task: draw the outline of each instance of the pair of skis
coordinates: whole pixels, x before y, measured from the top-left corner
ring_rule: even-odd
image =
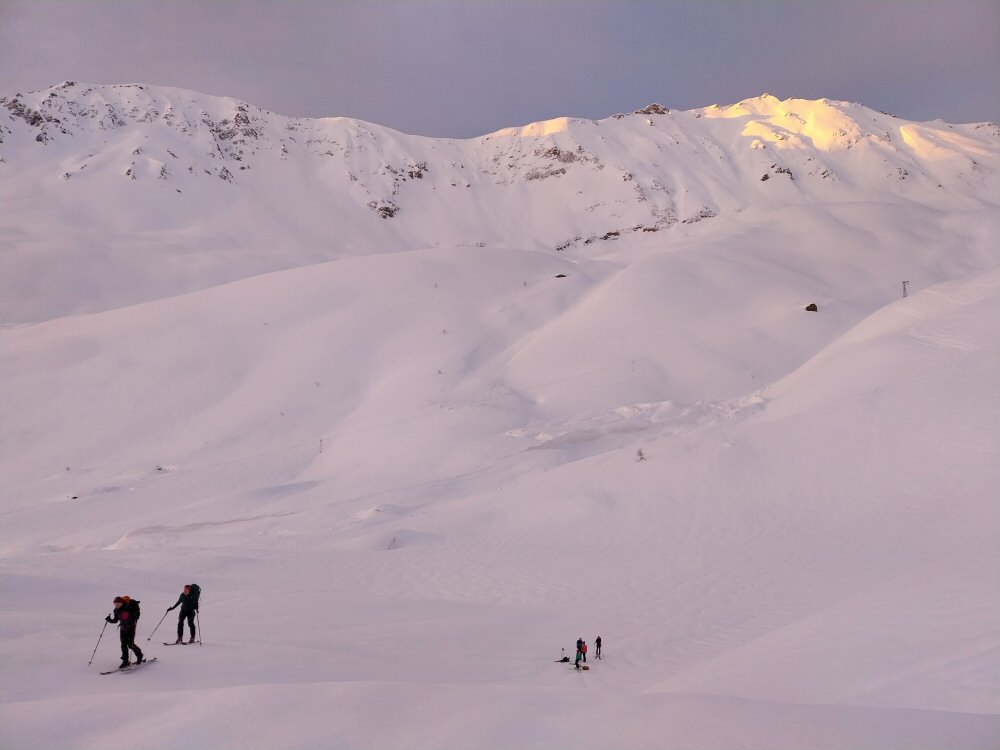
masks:
[[[144,660],[130,665],[126,667],[121,667],[117,669],[99,672],[102,675],[106,675],[134,671],[144,665],[158,661],[158,657],[152,657],[154,658]],[[195,645],[191,642],[182,642],[180,643],[164,643],[163,646],[186,645]],[[200,646],[200,642],[194,642],[196,643]]]
[[[134,671],[147,664],[150,664],[157,661],[157,657],[153,657],[153,658],[132,664],[128,666],[119,668],[114,670],[103,671],[99,674],[106,675]]]

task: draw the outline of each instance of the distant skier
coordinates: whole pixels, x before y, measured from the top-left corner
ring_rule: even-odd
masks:
[[[601,659],[602,639],[600,635],[595,638],[595,655],[597,659]]]
[[[114,598],[114,612],[104,619],[109,623],[118,623],[121,646],[121,669],[130,666],[129,655],[130,649],[135,655],[137,664],[144,661],[143,653],[135,644],[137,622],[140,616],[139,602],[126,595]]]
[[[177,627],[177,639],[174,644],[183,644],[183,627],[186,619],[189,627],[190,635],[189,643],[194,643],[196,634],[195,617],[198,610],[198,599],[200,595],[200,589],[195,583],[184,586],[177,602],[166,611],[171,611],[179,605],[181,607]]]
[[[582,659],[585,664],[587,661],[588,645],[584,640],[582,646]]]
[[[578,638],[576,646],[575,668],[580,669],[581,662],[584,658],[584,642],[582,638]]]

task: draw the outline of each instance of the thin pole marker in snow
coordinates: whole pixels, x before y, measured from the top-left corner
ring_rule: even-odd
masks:
[[[903,281],[902,284],[902,295],[905,299],[908,295],[908,287],[909,281]]]

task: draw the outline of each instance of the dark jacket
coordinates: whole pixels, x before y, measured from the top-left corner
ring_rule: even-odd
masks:
[[[128,600],[121,608],[116,608],[110,616],[105,619],[110,623],[119,623],[119,628],[134,630],[139,618],[139,601],[135,600]]]
[[[193,594],[187,594],[182,592],[177,601],[168,611],[172,610],[180,604],[182,613],[198,611],[198,604],[196,599]]]

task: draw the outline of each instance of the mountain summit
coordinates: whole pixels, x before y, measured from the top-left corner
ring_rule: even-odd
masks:
[[[59,295],[62,302],[46,309],[16,293],[3,293],[2,320],[16,322],[127,304],[239,278],[231,254],[253,261],[239,266],[263,272],[358,254],[436,246],[516,247],[592,258],[611,251],[607,245],[625,239],[671,243],[671,232],[717,217],[796,206],[866,201],[960,210],[996,205],[1000,191],[1000,129],[994,124],[913,123],[845,101],[759,98],[683,112],[656,105],[597,121],[562,117],[465,140],[423,138],[347,118],[300,119],[281,116],[240,101],[171,88],[140,85],[95,85],[67,82],[45,90],[0,99],[5,116],[0,127],[8,263],[28,277],[56,273],[69,257],[88,253],[89,271],[73,282],[85,293]],[[112,262],[130,281],[117,291],[100,282],[102,261]],[[211,239],[212,250],[189,265],[181,261],[190,237]]]

